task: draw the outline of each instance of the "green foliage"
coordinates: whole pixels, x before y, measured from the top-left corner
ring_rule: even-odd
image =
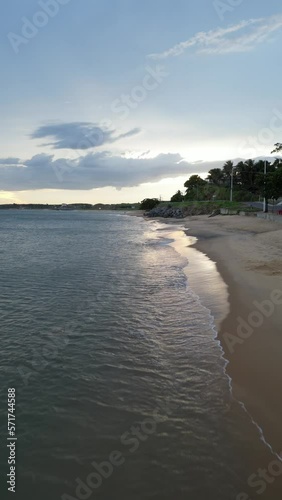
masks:
[[[267,199],[271,199],[276,200],[281,196],[282,192],[282,167],[278,167],[275,171],[270,172],[265,176],[261,173],[258,179],[258,182],[260,186],[260,190]]]
[[[201,199],[202,197],[202,192],[207,183],[206,181],[202,179],[199,175],[193,175],[185,182],[184,186],[186,189],[185,199],[190,200],[196,199]]]
[[[209,171],[206,181],[197,175],[193,175],[183,184],[186,188],[185,200],[213,201],[218,200],[230,200],[231,179],[233,175],[233,199],[239,202],[256,201],[260,195],[267,198],[278,199],[282,194],[281,176],[282,168],[282,160],[278,159],[272,164],[266,161],[266,167],[267,175],[264,174],[265,166],[265,162],[261,160],[257,161],[250,159],[245,161],[241,161],[235,166],[232,161],[227,161],[222,168],[215,168]],[[276,144],[277,150],[282,150],[282,144]]]
[[[280,192],[281,195],[282,189],[282,166],[280,166],[275,172],[273,176],[273,181],[277,188]],[[278,195],[277,199],[279,197]]]
[[[242,202],[238,202],[222,201],[224,200],[218,201],[195,201],[185,200],[182,202],[170,202],[170,206],[173,208],[181,208],[186,213],[192,215],[209,214],[216,210],[220,210],[221,208],[225,208],[236,211],[252,211],[252,208],[246,206],[246,204]],[[163,204],[167,207],[167,202]]]
[[[182,202],[184,200],[184,196],[179,189],[171,198],[171,202]]]
[[[234,167],[234,163],[233,162],[229,160],[223,165],[223,169],[224,175],[226,180],[230,181],[231,176],[233,167]],[[228,185],[230,185],[230,182],[228,182]]]
[[[143,210],[150,210],[152,209],[159,204],[159,200],[155,198],[149,199],[151,198],[146,198],[141,202],[140,209]]]
[[[281,143],[277,143],[273,146],[275,146],[275,149],[270,153],[274,154],[273,153],[281,152],[282,150],[282,145]]]
[[[221,186],[225,184],[225,176],[223,170],[219,168],[215,168],[211,170],[210,169],[207,179],[207,181],[212,184],[216,186]]]
[[[188,189],[195,189],[196,187],[200,187],[205,185],[207,183],[198,175],[193,175],[185,182],[184,187],[186,187]]]

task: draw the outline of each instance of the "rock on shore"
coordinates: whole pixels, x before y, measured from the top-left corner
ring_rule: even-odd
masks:
[[[184,217],[183,210],[182,208],[174,208],[169,205],[165,206],[161,205],[163,206],[157,206],[148,212],[145,213],[145,216],[150,217],[174,218],[178,218],[180,219]]]
[[[171,205],[160,205],[145,213],[144,215],[151,218],[157,217],[166,218],[174,218],[181,219],[188,216],[203,215],[217,215],[221,212],[217,208],[211,204],[203,204],[202,206],[198,206],[194,205],[181,207],[174,207]]]

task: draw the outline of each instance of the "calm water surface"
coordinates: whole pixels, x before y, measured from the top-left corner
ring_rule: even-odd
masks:
[[[7,473],[7,433],[6,400],[8,387],[16,387],[17,473],[17,497],[21,500],[47,500],[83,498],[136,500],[157,499],[234,500],[239,492],[245,490],[252,453],[260,448],[258,433],[238,404],[232,400],[219,344],[215,339],[215,328],[211,314],[195,293],[195,274],[203,289],[206,282],[207,297],[212,278],[205,265],[192,260],[186,270],[187,260],[172,247],[173,233],[158,223],[111,213],[32,211],[0,211],[1,246],[0,303],[1,325],[1,470],[4,477]],[[0,484],[5,496],[5,480]],[[194,279],[189,280],[189,266]],[[108,465],[110,457],[115,465]]]

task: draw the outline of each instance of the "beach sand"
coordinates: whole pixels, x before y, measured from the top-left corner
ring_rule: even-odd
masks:
[[[257,463],[253,463],[254,473],[258,468],[265,469],[275,458],[275,453],[280,455],[282,451],[282,225],[251,217],[229,216],[209,218],[205,215],[185,219],[184,224],[188,234],[197,237],[196,248],[205,254],[215,262],[220,273],[228,287],[229,312],[223,321],[218,325],[219,337],[227,361],[228,359],[227,371],[232,380],[233,395],[238,400],[243,402],[251,417],[262,430],[266,443],[266,456],[258,458]],[[268,490],[260,498],[272,499],[281,498],[282,490],[282,463],[280,471],[274,481],[270,474]]]

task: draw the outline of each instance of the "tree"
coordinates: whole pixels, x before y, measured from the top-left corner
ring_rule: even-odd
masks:
[[[226,177],[230,177],[232,172],[232,168],[234,167],[234,163],[230,160],[226,162],[223,166],[223,170]]]
[[[231,183],[231,179],[232,171],[234,167],[234,163],[230,160],[223,165],[224,183],[224,184],[226,187],[230,187]],[[235,178],[234,179],[235,181]]]
[[[195,194],[197,192],[207,184],[207,182],[198,175],[191,175],[191,177],[185,182],[184,187],[186,187],[186,196],[191,194]]]
[[[184,195],[182,194],[180,190],[179,190],[172,196],[170,201],[173,202],[182,202],[184,199]]]
[[[271,153],[271,154],[275,153],[280,152],[282,151],[282,143],[277,143],[273,146],[275,146],[275,148]]]
[[[282,167],[281,167],[277,169],[276,170],[272,175],[272,193],[271,197],[274,199],[277,199],[282,196]]]
[[[159,200],[156,198],[151,198],[153,199],[147,198],[142,201],[140,207],[141,210],[150,210],[152,209],[159,204]]]
[[[278,187],[275,183],[275,177],[274,179],[275,174],[271,173],[266,175],[260,173],[257,180],[260,194],[266,198],[266,200],[272,199],[273,200],[278,198],[279,196],[279,191]]]
[[[256,200],[259,194],[264,196],[268,199],[278,199],[282,194],[282,158],[276,158],[272,164],[267,161],[266,166],[267,175],[264,174],[265,168],[265,160],[256,161],[252,159],[241,161],[235,166],[232,161],[227,161],[222,168],[215,168],[210,171],[206,181],[202,179],[199,175],[192,175],[184,184],[186,191],[184,199],[191,200],[210,200],[214,199],[227,200],[230,196],[230,181],[233,170],[234,200],[239,201],[251,201]],[[172,197],[171,201],[180,201],[182,196],[180,190]],[[282,151],[282,143],[275,144],[277,151]]]
[[[222,169],[218,168],[214,168],[209,171],[207,179],[208,182],[216,186],[222,186],[224,183],[224,173]]]
[[[282,159],[280,158],[276,158],[272,165],[276,168],[274,169],[280,168],[282,165]]]
[[[198,175],[193,175],[185,182],[184,186],[186,187],[186,193],[185,198],[188,199],[199,199],[201,196],[201,191],[203,190],[204,186],[208,183],[204,180]]]
[[[251,159],[244,161],[239,162],[236,167],[236,182],[238,186],[241,191],[249,192],[250,194],[255,195],[259,193],[259,189],[258,180],[259,174],[264,172],[264,161],[256,162]]]

